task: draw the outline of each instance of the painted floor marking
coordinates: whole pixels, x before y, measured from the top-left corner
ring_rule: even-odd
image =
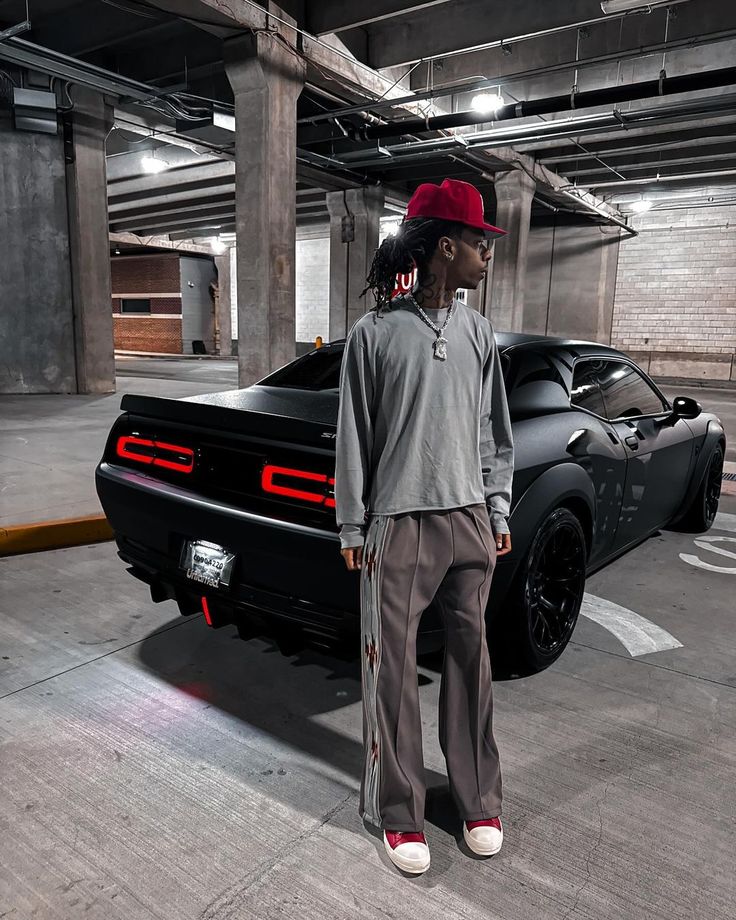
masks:
[[[632,657],[636,657],[664,650],[682,647],[682,643],[665,630],[633,611],[608,600],[593,595],[585,592],[580,614],[597,623],[612,633],[624,646]]]

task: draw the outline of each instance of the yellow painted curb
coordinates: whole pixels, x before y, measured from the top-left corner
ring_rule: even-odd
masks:
[[[83,517],[37,522],[6,527],[0,527],[0,557],[24,553],[50,550],[109,540],[113,538],[113,531],[104,515],[90,515]]]

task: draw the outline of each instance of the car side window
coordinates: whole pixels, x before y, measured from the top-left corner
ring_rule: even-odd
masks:
[[[607,360],[599,362],[602,366],[597,373],[605,408],[605,416],[610,420],[657,414],[667,412],[668,408],[658,394],[640,373],[634,367],[619,361]]]
[[[570,401],[573,406],[585,409],[599,416],[605,416],[605,408],[597,376],[597,369],[604,362],[596,361],[579,361],[574,366],[572,389],[570,396]]]
[[[322,390],[339,388],[340,369],[343,355],[343,349],[322,347],[311,351],[257,382],[264,385],[313,390]]]

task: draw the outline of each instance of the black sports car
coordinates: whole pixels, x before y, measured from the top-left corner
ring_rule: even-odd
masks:
[[[153,601],[175,598],[183,615],[203,611],[209,625],[235,624],[242,638],[268,634],[287,654],[306,644],[357,649],[359,629],[359,572],[348,570],[342,557],[334,511],[334,452],[343,339],[308,352],[246,389],[181,399],[125,395],[96,472],[97,491],[116,538],[119,553],[132,574],[149,584]],[[498,333],[515,444],[515,467],[510,521],[513,551],[497,561],[488,608],[488,634],[495,669],[525,674],[545,668],[560,655],[574,630],[587,576],[668,524],[703,532],[712,525],[718,506],[726,441],[721,421],[691,398],[677,397],[671,405],[651,380],[621,351],[594,343],[531,335]],[[442,647],[442,624],[430,605],[420,627],[420,651]]]

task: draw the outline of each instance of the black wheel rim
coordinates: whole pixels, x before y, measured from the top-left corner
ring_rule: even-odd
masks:
[[[584,545],[577,529],[570,523],[560,523],[543,538],[538,547],[527,581],[527,597],[532,639],[539,652],[545,655],[553,654],[566,644],[577,618],[585,582],[585,560]]]
[[[705,514],[707,523],[711,524],[715,518],[718,508],[721,490],[723,471],[723,455],[718,451],[711,459],[708,470],[705,493]]]

